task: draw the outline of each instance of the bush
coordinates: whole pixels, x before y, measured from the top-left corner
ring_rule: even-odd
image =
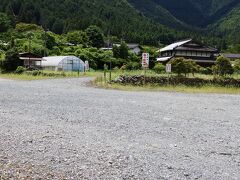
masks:
[[[229,59],[222,56],[221,56],[217,58],[216,64],[213,69],[214,69],[214,74],[221,76],[230,75],[232,75],[234,72],[234,70]]]
[[[25,72],[26,70],[27,69],[22,66],[18,66],[15,72],[17,74],[21,74]]]
[[[209,75],[213,74],[213,71],[211,67],[207,67],[207,68],[202,67],[199,69],[199,73],[207,75]]]
[[[41,75],[41,71],[37,70],[33,70],[35,71],[32,71],[32,75],[35,76]]]
[[[1,65],[0,63],[1,69],[5,72],[13,72],[18,68],[16,67],[21,66],[23,65],[23,61],[19,59],[19,55],[17,50],[15,49],[9,49],[11,50],[7,51],[6,55],[5,60],[1,61]]]
[[[207,79],[197,78],[177,77],[173,77],[175,76],[168,78],[169,77],[149,76],[145,77],[142,75],[128,76],[122,75],[112,82],[117,83],[119,83],[125,85],[140,85],[138,86],[144,85],[144,83],[152,85],[156,85],[163,86],[170,85],[175,86],[180,85],[196,87],[202,87],[200,86],[210,85],[226,87],[240,87],[240,81],[239,79],[227,78],[221,78]]]
[[[127,70],[127,66],[125,65],[123,65],[120,69],[124,71],[125,70]]]
[[[237,59],[234,63],[234,67],[233,65],[234,71],[235,73],[240,74],[240,59]]]
[[[54,77],[65,77],[67,76],[65,72],[43,72],[39,70],[35,70],[33,71],[26,71],[26,74],[32,76],[39,76]]]
[[[193,77],[195,73],[199,72],[200,66],[194,61],[187,61],[186,64],[187,62],[187,66],[189,66],[189,72],[193,74]]]
[[[141,64],[137,62],[130,62],[126,64],[126,69],[131,70],[137,70],[141,68]]]
[[[117,67],[116,65],[113,69],[114,71],[118,71],[119,69],[118,65]]]
[[[186,76],[187,74],[191,73],[195,74],[194,73],[198,71],[198,67],[196,63],[194,61],[188,60],[182,57],[178,58],[176,58],[170,61],[170,64],[172,64],[172,72],[176,73],[179,76],[183,74]]]
[[[160,74],[165,72],[165,66],[163,64],[159,63],[157,63],[154,67],[153,69],[155,73]]]
[[[17,23],[19,24],[16,24],[16,29],[15,27],[16,31],[21,32],[26,32],[31,31],[42,30],[42,28],[41,27],[34,24],[21,23]]]

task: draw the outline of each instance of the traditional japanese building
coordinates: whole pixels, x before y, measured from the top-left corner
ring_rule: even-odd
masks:
[[[202,65],[212,65],[214,64],[219,53],[218,49],[200,44],[196,43],[191,39],[186,40],[180,41],[169,45],[159,50],[160,56],[159,54],[159,58],[157,58],[157,61],[162,62],[166,62],[166,63],[172,59],[172,58],[179,57],[183,57],[187,59],[190,59]]]

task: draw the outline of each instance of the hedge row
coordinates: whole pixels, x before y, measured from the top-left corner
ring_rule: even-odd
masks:
[[[144,80],[146,84],[158,85],[162,86],[167,85],[178,86],[176,85],[194,86],[198,86],[198,87],[206,85],[211,85],[227,87],[240,87],[240,79],[226,78],[203,79],[199,78],[175,77],[154,77],[156,76],[150,77],[145,77],[141,75],[129,76],[120,75],[117,79],[112,82],[114,83],[118,83],[126,85],[136,85],[140,86],[144,84]]]
[[[58,73],[48,72],[44,72],[36,70],[32,71],[26,71],[25,74],[34,76],[38,76],[42,75],[40,76],[55,77],[64,77],[67,75],[63,72],[64,73]]]

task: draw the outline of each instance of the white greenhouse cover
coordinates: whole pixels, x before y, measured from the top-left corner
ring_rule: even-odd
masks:
[[[56,67],[60,64],[59,63],[66,59],[75,60],[80,60],[80,59],[74,56],[50,56],[48,57],[43,57],[42,60],[42,66],[45,67]]]
[[[184,44],[189,42],[193,40],[191,39],[187,39],[189,40],[180,41],[169,45],[159,50],[161,51],[159,52],[170,51],[182,45],[184,45]]]

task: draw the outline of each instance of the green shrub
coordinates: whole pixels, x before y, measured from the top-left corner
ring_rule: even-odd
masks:
[[[27,69],[22,66],[18,66],[15,72],[17,74],[21,74],[25,72],[26,70]]]
[[[127,66],[125,65],[124,65],[119,69],[123,70],[127,70]]]
[[[207,75],[209,75],[213,74],[213,71],[211,67],[205,67],[207,68],[202,67],[200,68],[199,69],[199,73]]]
[[[235,73],[240,74],[240,59],[237,59],[234,63],[234,67],[233,65],[234,71]]]
[[[35,71],[32,71],[32,75],[35,76],[41,75],[41,71],[37,70],[33,70]]]
[[[15,49],[11,49],[7,51],[6,54],[5,60],[1,61],[1,64],[0,64],[2,71],[7,72],[14,72],[16,70],[18,66],[22,66],[23,65],[23,61],[19,59],[19,55],[17,50]]]
[[[165,72],[165,66],[163,64],[159,63],[157,63],[154,67],[153,69],[155,73],[160,74]]]
[[[221,56],[217,58],[216,64],[213,69],[214,73],[215,74],[220,76],[231,75],[234,73],[234,70],[231,63],[229,59],[222,56]]]
[[[126,69],[131,70],[137,70],[141,68],[141,64],[137,62],[130,62],[126,64]]]
[[[113,69],[114,71],[118,71],[119,69],[118,65],[117,67],[116,65]]]
[[[142,75],[128,76],[122,75],[112,82],[117,83],[119,83],[125,85],[138,85],[140,86],[145,84],[154,85],[164,86],[169,85],[176,86],[180,85],[196,87],[201,87],[207,85],[211,85],[225,87],[240,87],[240,81],[239,79],[229,78],[219,78],[209,79],[195,78],[179,77],[173,76],[169,78],[170,77],[153,76],[149,76],[145,77]]]
[[[187,74],[192,73],[194,76],[194,73],[198,71],[199,67],[198,66],[194,61],[186,59],[182,57],[178,57],[180,58],[175,58],[169,62],[171,63],[169,64],[172,64],[172,72],[176,73],[179,76],[183,74],[186,76]]]

